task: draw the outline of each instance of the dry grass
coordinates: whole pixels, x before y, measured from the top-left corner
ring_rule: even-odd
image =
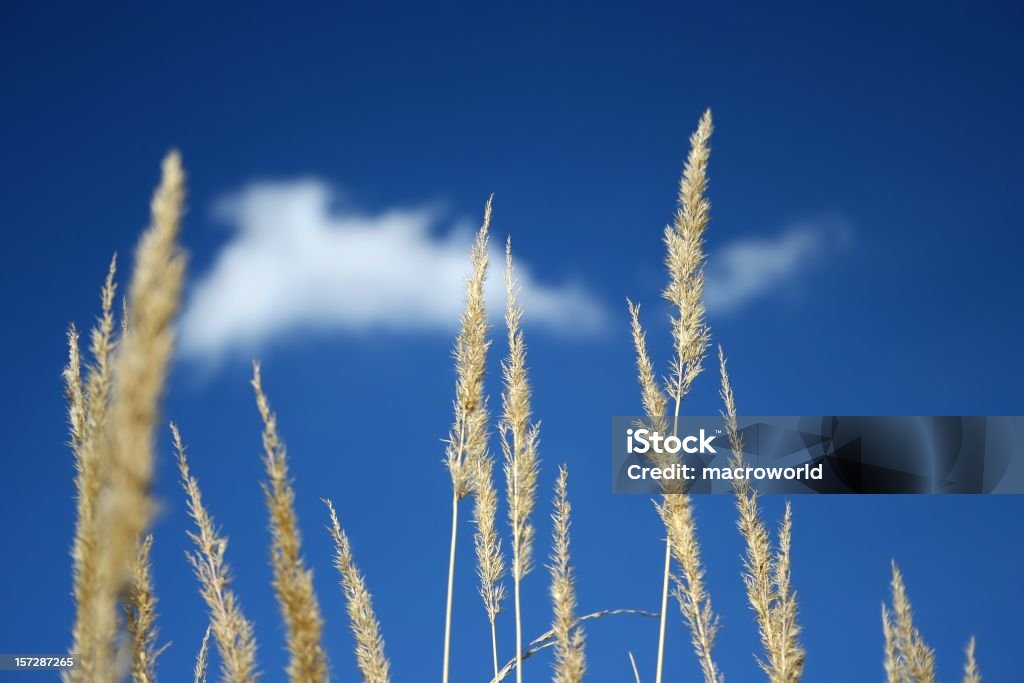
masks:
[[[134,683],[156,683],[156,660],[164,648],[157,648],[156,607],[157,599],[153,588],[150,557],[153,543],[153,535],[148,533],[139,545],[137,557],[133,565],[131,585],[124,606],[126,631],[127,631],[132,659],[131,666],[131,675]]]
[[[675,585],[674,593],[683,616],[691,631],[691,641],[701,667],[705,683],[719,683],[723,680],[712,653],[719,622],[712,610],[710,597],[704,586],[704,570],[700,557],[700,551],[692,509],[687,497],[682,494],[666,494],[657,508],[666,529],[673,557],[681,569],[681,576],[672,574]]]
[[[184,173],[174,152],[164,160],[162,181],[153,199],[151,225],[140,242],[119,331],[114,314],[116,264],[112,261],[101,295],[101,314],[90,334],[90,362],[84,363],[75,326],[68,331],[68,361],[64,376],[71,447],[76,469],[77,510],[72,569],[76,607],[72,650],[79,655],[79,668],[64,678],[75,683],[110,683],[129,674],[136,682],[155,683],[158,655],[155,595],[150,564],[153,536],[148,532],[155,505],[150,493],[154,459],[154,430],[174,340],[172,321],[180,301],[185,261],[177,242],[184,198]],[[490,425],[484,384],[490,340],[484,299],[491,200],[472,249],[464,312],[455,346],[456,392],[445,461],[452,483],[452,510],[442,680],[450,676],[451,627],[459,501],[472,493],[479,586],[491,631],[494,683],[513,674],[522,682],[524,661],[547,648],[554,650],[554,681],[580,683],[586,671],[582,623],[620,613],[660,618],[656,682],[663,676],[666,609],[670,577],[706,683],[721,683],[725,678],[712,653],[718,626],[708,593],[690,497],[666,487],[657,508],[667,534],[660,613],[609,609],[576,617],[575,576],[570,554],[570,510],[566,467],[561,467],[555,489],[550,574],[552,629],[526,644],[522,637],[521,583],[532,567],[533,513],[538,479],[538,425],[534,421],[510,242],[506,246],[505,289],[509,354],[503,363],[502,413],[498,425],[503,448],[515,607],[516,654],[499,668],[497,622],[501,609],[505,563],[498,521],[499,502],[488,445]],[[670,282],[663,293],[671,305],[673,357],[664,386],[657,380],[637,306],[628,302],[644,411],[653,429],[678,431],[681,406],[701,372],[710,338],[703,310],[703,238],[711,210],[706,195],[711,117],[707,111],[694,134],[679,190],[679,211],[664,233]],[[275,594],[285,623],[290,681],[313,683],[329,680],[328,660],[321,644],[323,624],[310,570],[303,558],[285,447],[262,386],[259,366],[254,364],[252,383],[263,425],[264,494],[269,513]],[[743,582],[760,631],[763,658],[758,659],[771,683],[798,683],[804,667],[795,591],[791,584],[792,510],[787,503],[774,545],[755,492],[741,479],[735,487],[739,529],[746,543]],[[222,681],[252,683],[258,679],[254,630],[231,587],[226,538],[217,531],[190,470],[179,432],[171,426],[180,475],[196,530],[188,534],[196,549],[189,556],[210,620],[192,671],[195,683],[206,682],[211,633],[219,654]],[[387,683],[390,669],[372,599],[332,504],[325,500],[359,671],[367,683]],[[901,574],[893,565],[891,609],[883,605],[884,666],[889,683],[935,683],[935,657],[917,629]],[[724,354],[719,350],[724,416],[736,465],[744,452]],[[980,683],[973,637],[965,650],[964,683]],[[634,681],[641,679],[630,652]]]
[[[456,394],[454,404],[454,421],[448,437],[445,461],[452,480],[452,507],[443,658],[442,683],[448,683],[450,663],[452,606],[454,594],[454,578],[458,523],[458,506],[461,499],[473,492],[475,480],[482,472],[482,459],[486,458],[488,434],[488,417],[484,386],[487,352],[490,345],[484,291],[488,261],[488,245],[493,196],[486,202],[483,220],[472,249],[471,258],[471,274],[467,280],[465,307],[454,349],[456,372]]]
[[[90,337],[93,362],[83,386],[76,331],[70,332],[70,360],[65,376],[77,473],[78,515],[73,551],[76,606],[73,645],[80,657],[80,668],[68,678],[96,683],[107,683],[121,677],[116,635],[120,629],[118,603],[129,599],[140,542],[149,524],[153,508],[150,491],[154,457],[154,430],[174,338],[172,322],[180,303],[186,261],[177,243],[184,198],[184,176],[178,154],[172,151],[163,161],[161,181],[152,201],[150,226],[143,235],[138,247],[126,305],[126,324],[114,354],[113,283],[115,268],[112,262],[101,298],[102,314]],[[133,661],[143,655],[132,653]]]
[[[576,606],[575,581],[570,560],[570,520],[571,506],[569,502],[567,488],[568,470],[563,464],[560,468],[555,490],[553,519],[553,538],[550,569],[551,581],[550,589],[553,614],[552,631],[555,637],[554,670],[553,683],[581,683],[586,669],[584,650],[584,637],[582,627],[577,625],[575,614]]]
[[[349,539],[342,529],[331,501],[325,499],[329,512],[331,524],[329,530],[336,543],[335,565],[341,577],[341,584],[346,600],[350,626],[356,642],[355,651],[358,667],[366,683],[390,683],[390,665],[384,653],[384,643],[376,616],[373,609],[371,595],[366,587],[364,578],[354,562]]]
[[[497,526],[497,516],[498,500],[493,480],[493,459],[488,455],[484,455],[478,462],[474,488],[474,522],[477,530],[474,539],[477,558],[477,571],[480,582],[480,592],[491,629],[492,659],[494,674],[498,674],[498,652],[496,622],[505,595],[504,586],[501,582],[505,571],[504,558]]]
[[[704,319],[703,289],[704,235],[710,219],[710,203],[705,196],[712,120],[709,109],[702,117],[690,140],[690,149],[680,183],[677,211],[672,225],[666,227],[664,234],[669,281],[663,295],[673,308],[670,320],[674,354],[664,392],[658,385],[646,344],[646,337],[639,320],[639,308],[629,301],[641,393],[648,420],[655,426],[665,426],[669,400],[673,403],[671,433],[677,433],[681,406],[695,379],[703,371],[703,363],[710,340],[710,333]],[[664,665],[666,616],[672,557],[680,567],[681,577],[676,579],[676,594],[683,614],[691,630],[693,643],[706,683],[717,683],[721,677],[712,655],[717,622],[703,584],[704,572],[691,504],[688,496],[667,488],[658,510],[667,531],[661,600],[661,613],[655,681],[661,683]]]
[[[226,561],[227,540],[217,532],[213,519],[204,506],[197,480],[191,475],[184,446],[177,427],[172,424],[171,429],[183,488],[186,494],[188,511],[196,526],[196,531],[187,533],[197,550],[187,555],[199,584],[201,595],[209,611],[210,626],[207,633],[212,631],[220,655],[222,679],[228,683],[250,683],[257,680],[256,663],[256,644],[252,623],[244,616],[239,600],[230,587],[231,579],[230,568]],[[201,653],[205,652],[206,638]]]
[[[975,659],[975,649],[976,645],[975,638],[971,637],[965,649],[965,655],[966,659],[964,669],[963,683],[981,683],[981,675]]]
[[[903,580],[902,575],[897,566],[893,562],[891,583],[892,597],[892,605],[891,612],[883,606],[883,630],[886,640],[886,668],[889,683],[935,683],[935,661],[934,652],[928,647],[913,620],[913,613]]]
[[[505,462],[504,469],[507,486],[506,500],[512,537],[512,556],[511,573],[513,581],[516,639],[516,652],[521,653],[523,649],[521,609],[521,581],[532,569],[532,544],[534,532],[530,517],[535,504],[539,463],[538,457],[539,425],[532,422],[531,391],[527,375],[525,340],[520,326],[523,312],[517,301],[518,284],[514,276],[510,239],[506,245],[505,283],[507,300],[505,320],[508,333],[508,356],[502,365],[504,382],[502,419],[499,426]],[[522,682],[522,668],[520,660],[516,668],[517,683]]]
[[[327,679],[327,659],[321,644],[323,621],[313,585],[313,576],[301,555],[301,539],[294,504],[295,493],[289,477],[285,445],[278,433],[276,419],[262,388],[260,366],[254,362],[252,383],[263,424],[263,460],[269,481],[263,487],[270,520],[272,565],[274,574],[274,587],[286,626],[287,646],[290,657],[287,674],[293,683],[319,682]]]
[[[99,507],[108,465],[108,456],[100,437],[105,431],[112,379],[112,357],[115,344],[113,336],[114,322],[112,309],[115,292],[116,256],[111,262],[101,294],[101,315],[90,333],[90,349],[92,360],[83,383],[77,331],[73,325],[68,333],[69,361],[64,373],[70,425],[70,441],[76,468],[77,516],[72,553],[73,592],[77,607],[72,636],[72,651],[81,654],[80,667],[66,676],[66,680],[89,681],[94,677],[98,660],[109,661],[113,654],[109,650],[114,638],[114,632],[96,633],[95,609],[100,585],[100,564]],[[103,654],[93,651],[103,643]]]
[[[792,520],[790,506],[787,501],[784,517],[780,527],[778,546],[773,553],[770,535],[762,519],[758,495],[746,479],[736,479],[734,483],[739,529],[746,544],[743,577],[749,603],[755,614],[765,658],[759,662],[771,683],[795,683],[802,678],[805,654],[798,640],[800,629],[796,619],[797,611],[796,595],[791,586],[790,575],[790,559]],[[732,452],[731,467],[743,467],[743,441],[738,429],[736,407],[723,350],[718,347],[721,379],[721,396],[724,406],[723,414]]]
[[[211,628],[208,626],[204,634],[200,649],[197,655],[196,662],[193,671],[194,683],[207,683],[208,655],[209,638],[211,633]]]

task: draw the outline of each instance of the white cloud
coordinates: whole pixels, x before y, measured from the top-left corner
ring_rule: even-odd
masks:
[[[706,270],[705,303],[709,312],[727,314],[735,311],[793,281],[802,273],[819,266],[849,240],[849,228],[843,220],[829,217],[796,225],[774,236],[759,238],[748,238],[737,240],[710,254]]]
[[[197,280],[180,321],[181,349],[188,356],[215,359],[233,351],[249,351],[295,330],[324,329],[425,331],[454,331],[463,305],[464,279],[468,270],[472,230],[464,227],[439,236],[433,230],[438,215],[432,210],[391,210],[372,215],[334,205],[335,196],[323,182],[311,180],[297,182],[256,184],[221,203],[218,213],[236,232],[217,256],[210,270]],[[578,283],[540,284],[526,263],[516,262],[526,322],[561,332],[584,333],[600,329],[606,316],[603,307]],[[504,295],[501,274],[504,264],[503,246],[492,239],[491,269],[487,293],[489,309],[496,320],[504,313]]]

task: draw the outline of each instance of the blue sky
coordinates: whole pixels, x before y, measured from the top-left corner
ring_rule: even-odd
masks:
[[[291,454],[306,549],[327,621],[327,644],[339,681],[356,675],[320,497],[333,498],[373,592],[397,680],[432,680],[440,666],[449,494],[440,441],[448,429],[453,383],[450,350],[457,308],[458,249],[494,191],[496,240],[511,234],[535,305],[526,327],[541,435],[545,500],[559,462],[569,463],[580,609],[657,607],[661,552],[659,523],[645,497],[611,496],[606,467],[608,417],[639,412],[624,299],[641,301],[657,360],[668,361],[660,230],[671,217],[688,134],[706,106],[714,110],[709,277],[718,281],[710,323],[728,353],[740,411],[749,414],[1019,414],[1023,370],[1019,355],[1020,231],[1022,11],[1012,3],[625,4],[591,7],[524,3],[434,7],[336,3],[285,7],[6,3],[0,11],[0,145],[5,248],[2,412],[7,433],[4,475],[0,651],[61,651],[67,646],[72,612],[68,551],[73,526],[71,457],[66,448],[60,379],[67,323],[89,324],[110,253],[128,262],[164,152],[179,147],[191,178],[185,240],[191,255],[192,348],[176,360],[164,413],[180,424],[208,505],[232,541],[228,553],[245,610],[256,621],[265,680],[281,680],[285,660],[281,627],[269,585],[258,419],[247,382],[249,358],[257,354]],[[879,614],[892,557],[903,567],[924,635],[938,651],[941,679],[955,681],[964,643],[976,633],[983,672],[993,681],[1024,680],[1014,632],[1024,600],[1018,569],[1024,556],[1012,524],[1024,510],[1022,497],[801,497],[795,501],[794,580],[800,595],[810,680],[861,681],[882,678]],[[187,676],[206,616],[184,557],[187,522],[165,434],[161,434],[155,556],[167,681]],[[732,500],[706,497],[696,501],[712,599],[724,622],[717,651],[729,680],[756,680],[756,631],[743,598]],[[629,679],[627,649],[652,677],[656,625],[624,618],[595,623],[587,635],[594,681]],[[457,571],[455,681],[484,680],[489,662],[487,623],[473,586],[468,525]],[[670,681],[698,675],[686,633],[674,617],[667,668]],[[527,579],[526,633],[547,629],[546,576],[540,571]],[[284,244],[275,243],[240,203],[246,196],[288,219]],[[697,383],[690,414],[717,412],[715,374]],[[538,553],[546,552],[546,505],[540,506]],[[547,676],[546,657],[529,662],[530,678]],[[511,656],[511,627],[505,618],[501,650]],[[392,253],[381,235],[409,235]],[[783,501],[770,498],[765,509],[774,520]]]

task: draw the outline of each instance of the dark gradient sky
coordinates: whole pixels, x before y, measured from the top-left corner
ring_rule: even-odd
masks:
[[[826,215],[849,225],[850,243],[757,304],[709,321],[728,352],[740,411],[749,414],[1021,414],[1021,188],[1023,15],[1017,3],[628,4],[612,5],[331,3],[297,6],[139,4],[7,3],[0,9],[0,201],[5,249],[2,407],[5,429],[0,652],[56,652],[66,648],[72,613],[68,551],[73,525],[71,457],[66,448],[60,379],[67,322],[88,326],[110,252],[130,255],[164,151],[179,146],[191,178],[185,239],[194,273],[204,272],[228,235],[209,218],[216,200],[256,179],[323,178],[365,209],[441,203],[452,218],[476,219],[485,196],[495,191],[495,233],[515,235],[518,252],[542,280],[579,279],[615,314],[605,333],[574,340],[527,328],[537,415],[544,421],[542,497],[547,500],[558,462],[569,463],[580,608],[657,607],[662,533],[646,498],[610,495],[606,464],[608,417],[640,411],[623,299],[641,300],[657,359],[668,359],[659,230],[670,219],[688,134],[706,106],[715,112],[709,250]],[[397,681],[434,680],[440,666],[449,494],[440,441],[448,428],[453,383],[449,337],[436,333],[338,333],[297,336],[261,351],[266,385],[290,449],[306,546],[327,621],[326,643],[339,681],[356,676],[320,496],[332,496],[375,596]],[[904,568],[925,637],[937,648],[942,680],[956,680],[964,643],[975,633],[987,681],[1024,681],[1015,632],[1024,603],[1018,523],[1024,497],[800,497],[795,501],[794,580],[800,594],[809,681],[852,682],[882,678],[879,613],[892,557]],[[256,621],[265,680],[282,680],[283,636],[269,584],[258,419],[247,384],[248,362],[236,360],[208,373],[185,361],[175,365],[165,413],[180,424],[208,505],[232,541],[228,553],[245,610]],[[163,640],[174,641],[160,665],[165,680],[186,678],[206,622],[184,555],[186,518],[163,433],[156,492],[162,502],[154,548]],[[723,616],[718,655],[730,681],[757,680],[756,637],[738,575],[741,546],[729,497],[697,500],[712,600]],[[594,681],[627,680],[629,649],[652,679],[656,626],[625,618],[595,623],[587,635]],[[457,575],[455,681],[485,680],[489,659],[487,624],[474,589],[468,525]],[[673,612],[667,680],[698,675],[686,633]],[[547,629],[546,576],[540,570],[527,580],[526,633]],[[715,373],[707,373],[695,387],[690,414],[717,412]],[[540,506],[538,556],[547,553],[546,504]],[[529,662],[530,679],[547,677],[547,657]],[[765,502],[772,520],[781,512],[782,499]],[[513,652],[506,617],[501,651]]]

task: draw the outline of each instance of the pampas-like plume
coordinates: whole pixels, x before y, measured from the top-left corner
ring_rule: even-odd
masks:
[[[211,628],[208,626],[205,632],[200,649],[197,655],[196,662],[194,669],[194,683],[207,683],[208,653],[209,638],[211,633]]]
[[[269,515],[272,538],[271,551],[275,590],[286,626],[288,648],[290,655],[288,674],[293,683],[319,683],[327,679],[327,659],[321,643],[323,622],[319,605],[314,591],[312,571],[308,569],[301,555],[301,539],[294,507],[294,491],[289,478],[285,445],[278,433],[276,420],[262,387],[259,363],[253,363],[252,385],[264,427],[262,436],[264,452],[263,460],[269,481],[263,487]]]
[[[113,351],[113,301],[115,289],[116,255],[111,261],[101,295],[101,315],[90,334],[90,349],[92,360],[83,384],[78,332],[73,325],[68,333],[69,361],[64,373],[70,428],[70,442],[74,456],[77,517],[72,554],[73,593],[77,607],[72,636],[73,642],[71,651],[80,655],[80,667],[64,674],[65,681],[88,681],[93,679],[94,664],[100,657],[91,651],[97,643],[113,643],[113,633],[99,635],[92,633],[100,563],[98,523],[98,509],[105,473],[107,450],[100,447],[98,436],[105,428],[111,382],[111,355]],[[104,661],[111,653],[104,653]]]
[[[982,680],[980,672],[975,659],[975,648],[976,644],[975,639],[972,635],[965,649],[965,654],[966,658],[964,672],[963,683],[981,683]]]
[[[894,629],[891,616],[887,606],[883,603],[881,608],[881,612],[884,640],[884,657],[883,664],[886,675],[886,683],[900,683],[900,663],[898,659]]]
[[[172,321],[180,303],[186,260],[177,243],[184,200],[184,176],[178,152],[171,152],[163,161],[161,182],[151,202],[151,224],[140,240],[128,296],[128,332],[124,334],[112,366],[110,408],[95,447],[103,450],[104,487],[97,505],[97,528],[103,530],[97,579],[90,602],[87,632],[91,640],[80,654],[92,670],[90,683],[109,683],[117,676],[112,643],[117,627],[117,601],[126,595],[131,579],[131,568],[138,551],[138,544],[151,519],[153,506],[150,493],[154,456],[154,428],[174,340]]]
[[[203,643],[199,648],[199,654],[196,655],[196,667],[193,671],[193,679],[194,683],[206,683],[207,656],[210,651],[210,627],[206,627],[206,633],[203,634]]]
[[[665,262],[669,272],[669,283],[663,294],[676,310],[671,320],[675,354],[668,389],[669,396],[678,404],[685,398],[693,381],[703,371],[703,362],[710,339],[710,333],[704,319],[703,289],[704,285],[703,267],[705,259],[703,237],[710,219],[710,203],[705,195],[707,184],[707,164],[710,156],[709,141],[713,129],[711,113],[708,109],[702,117],[695,132],[690,136],[690,151],[685,165],[678,196],[679,207],[673,225],[666,227],[664,237],[667,253]]]
[[[792,521],[790,503],[786,503],[785,515],[780,526],[778,547],[773,558],[770,536],[761,516],[759,496],[746,479],[738,479],[733,482],[739,516],[737,524],[746,544],[743,578],[749,602],[755,614],[766,659],[758,661],[772,683],[796,683],[802,676],[805,654],[798,640],[800,629],[796,620],[797,608],[796,596],[790,581],[790,554]],[[732,452],[729,466],[738,468],[743,466],[743,441],[738,429],[737,413],[723,349],[719,346],[718,350],[721,379],[720,395],[724,404],[723,415]]]
[[[525,342],[520,325],[523,311],[517,300],[518,284],[514,277],[510,238],[506,245],[506,268],[504,277],[507,297],[506,320],[509,352],[503,364],[504,389],[503,394],[503,413],[500,426],[505,463],[508,513],[512,534],[512,558],[511,573],[513,581],[517,655],[523,651],[520,600],[520,586],[522,579],[532,570],[532,543],[534,531],[530,518],[535,502],[539,464],[538,455],[539,425],[531,422],[530,388],[527,375]],[[516,669],[517,682],[522,683],[522,667],[519,659]]]
[[[475,476],[479,473],[481,459],[486,453],[488,416],[484,388],[486,357],[490,342],[487,337],[488,329],[484,292],[488,259],[488,236],[493,196],[486,203],[482,224],[471,251],[472,271],[466,282],[466,299],[453,354],[456,362],[456,396],[454,402],[454,421],[447,441],[445,461],[451,477],[453,490],[451,524],[451,537],[447,586],[443,662],[443,683],[448,683],[456,543],[459,501],[473,490]]]
[[[454,403],[454,420],[447,443],[446,462],[452,479],[455,495],[460,499],[472,493],[477,459],[486,451],[488,417],[484,386],[486,356],[490,345],[484,292],[488,262],[489,227],[492,213],[492,197],[486,202],[483,221],[471,251],[471,273],[466,282],[465,308],[460,321],[460,328],[453,353],[456,365],[456,395]]]
[[[691,631],[693,646],[701,667],[705,683],[721,683],[723,679],[712,656],[713,647],[718,628],[718,620],[712,610],[710,598],[704,587],[704,573],[692,510],[688,497],[682,494],[666,494],[657,509],[666,528],[673,557],[680,566],[682,576],[673,576],[676,584],[674,593],[679,603],[681,611]]]
[[[710,154],[708,145],[712,131],[711,113],[709,109],[702,117],[695,132],[690,136],[690,148],[680,185],[678,197],[679,206],[672,225],[665,227],[664,236],[669,283],[662,294],[675,310],[670,319],[675,352],[665,393],[674,401],[673,433],[678,432],[678,420],[681,406],[693,382],[702,371],[710,334],[704,319],[703,288],[704,284],[703,267],[704,262],[703,237],[710,218],[710,204],[704,194],[707,186],[707,164]],[[667,604],[672,556],[680,563],[682,578],[677,585],[681,608],[693,632],[693,640],[706,680],[717,681],[720,676],[710,654],[717,626],[708,597],[703,589],[703,571],[689,497],[666,487],[662,504],[657,506],[667,531],[660,617],[656,683],[662,682]],[[652,427],[666,425],[667,401],[656,381],[637,307],[629,302],[639,378],[645,410]]]
[[[147,534],[139,546],[138,554],[132,569],[132,579],[124,608],[126,628],[132,656],[131,672],[133,683],[155,683],[156,679],[155,664],[158,657],[166,646],[158,649],[156,645],[158,633],[155,625],[157,600],[153,589],[150,558],[153,540],[153,534]]]
[[[889,649],[893,654],[895,676],[890,674],[890,680],[909,683],[935,683],[935,663],[934,652],[928,647],[914,623],[912,610],[901,573],[894,562],[891,584],[892,594],[892,613],[891,618],[883,607],[883,629],[886,635],[887,671],[889,667]]]
[[[86,385],[86,395],[89,408],[88,425],[89,432],[98,432],[104,423],[110,398],[112,379],[112,365],[115,342],[115,324],[113,306],[116,288],[117,257],[115,253],[111,260],[101,294],[101,314],[90,332],[90,352],[94,361],[89,369]]]
[[[658,383],[650,356],[647,347],[646,336],[639,318],[640,306],[627,299],[627,303],[631,318],[631,329],[636,355],[636,364],[644,409],[648,419],[654,423],[650,428],[661,433],[666,432],[665,418],[667,411],[667,401]],[[669,454],[655,453],[651,457],[662,457]]]
[[[474,486],[474,521],[476,526],[475,543],[478,576],[480,581],[480,592],[490,624],[494,675],[498,673],[498,658],[496,624],[496,619],[501,610],[501,604],[505,596],[504,586],[501,582],[505,570],[504,559],[497,527],[497,494],[493,480],[493,459],[486,453],[478,462],[476,479]]]
[[[340,575],[342,588],[345,596],[350,626],[356,642],[356,659],[365,683],[389,683],[389,663],[384,653],[384,642],[376,616],[373,609],[371,596],[367,588],[362,574],[354,562],[349,539],[341,527],[331,500],[323,500],[328,507],[331,524],[328,528],[336,544],[335,565]]]
[[[778,546],[773,566],[773,581],[776,592],[776,601],[774,607],[774,630],[778,638],[775,655],[776,665],[776,679],[781,683],[797,683],[802,677],[805,660],[805,653],[799,641],[800,627],[797,621],[797,599],[791,583],[792,508],[790,502],[786,501],[783,519],[779,526]]]
[[[553,607],[553,618],[552,631],[555,637],[554,672],[553,682],[558,683],[581,683],[585,671],[584,638],[582,626],[574,626],[576,605],[575,584],[570,558],[570,518],[571,506],[568,500],[567,489],[568,470],[563,464],[560,468],[555,490],[553,519],[553,546],[550,565],[551,585],[550,590]]]
[[[212,631],[220,655],[222,678],[226,683],[252,683],[257,680],[256,665],[256,645],[251,622],[246,619],[236,595],[230,588],[230,569],[225,559],[227,540],[217,532],[213,519],[203,504],[197,480],[191,475],[180,433],[173,423],[171,428],[182,485],[188,497],[187,506],[189,514],[195,522],[197,530],[187,534],[198,550],[186,554],[199,583],[200,593],[210,613],[210,624],[207,635]],[[196,668],[196,678],[199,679],[200,661],[205,676],[205,657],[207,637],[204,642]]]
[[[82,445],[85,437],[86,429],[87,411],[83,386],[81,368],[81,357],[79,343],[79,333],[73,323],[67,332],[68,350],[68,363],[63,372],[65,391],[68,407],[68,418],[70,437],[70,444],[77,463],[81,460]]]

